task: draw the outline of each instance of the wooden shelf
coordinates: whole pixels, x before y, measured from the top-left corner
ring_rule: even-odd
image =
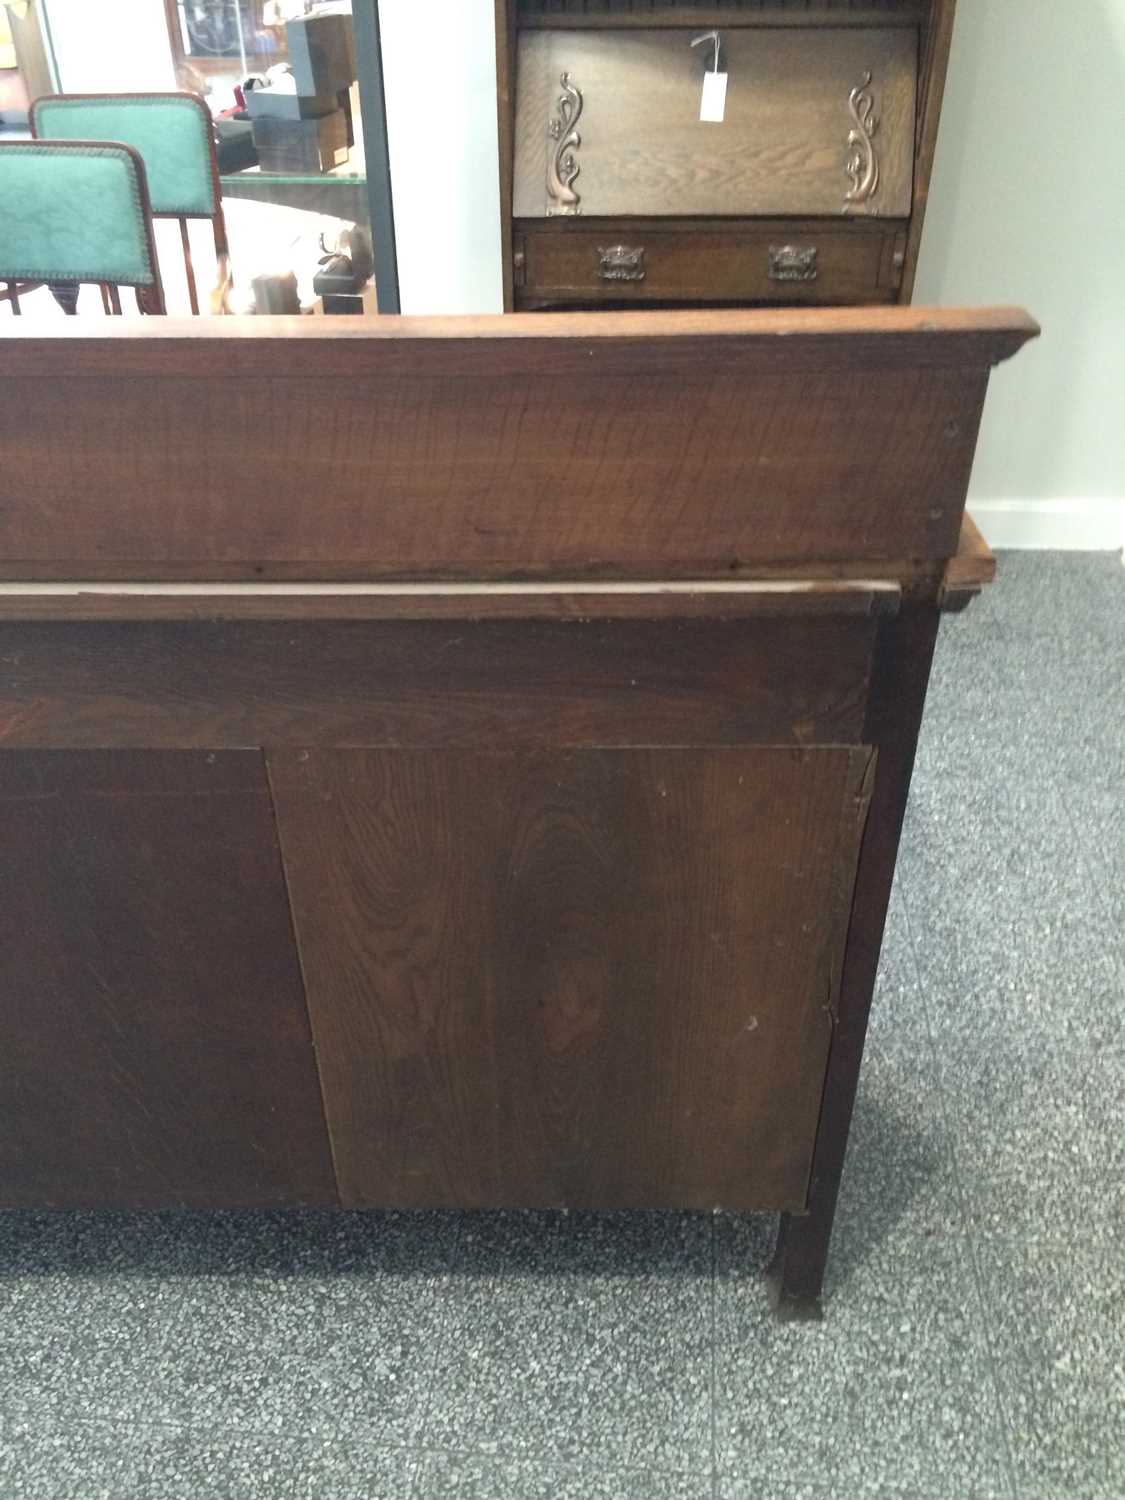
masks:
[[[529,9],[518,12],[519,29],[683,28],[736,27],[871,27],[918,26],[926,20],[930,8],[924,0],[903,0],[889,5],[855,4],[846,6],[818,4],[797,6],[778,4],[748,6],[714,5],[637,5],[630,9]]]

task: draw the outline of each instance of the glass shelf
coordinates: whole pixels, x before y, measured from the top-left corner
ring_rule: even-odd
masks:
[[[239,172],[220,175],[220,183],[223,190],[248,183],[272,184],[281,186],[304,185],[326,187],[338,186],[353,187],[365,187],[367,178],[364,174],[348,173],[294,175],[263,172],[256,167]]]

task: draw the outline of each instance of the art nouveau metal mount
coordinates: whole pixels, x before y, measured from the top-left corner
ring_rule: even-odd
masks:
[[[867,70],[860,83],[850,92],[848,104],[853,126],[848,136],[845,169],[851,185],[845,196],[845,213],[850,208],[867,204],[877,193],[880,181],[880,167],[874,144],[874,138],[879,128],[872,85],[872,72]]]
[[[557,113],[549,122],[548,133],[554,149],[548,148],[547,177],[547,193],[550,201],[546,216],[574,216],[580,213],[580,196],[573,185],[581,170],[576,154],[581,145],[581,136],[575,127],[582,113],[583,101],[581,92],[571,81],[569,73],[564,71],[559,78],[563,91],[557,102]]]

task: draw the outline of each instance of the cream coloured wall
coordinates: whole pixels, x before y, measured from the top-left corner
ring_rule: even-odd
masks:
[[[176,89],[176,85],[163,0],[113,0],[113,4],[99,4],[92,0],[46,0],[45,5],[62,92],[119,92]]]
[[[401,304],[403,313],[478,313],[502,311],[502,288],[494,18],[493,0],[427,0],[422,28],[418,0],[378,0],[381,31]]]
[[[1125,544],[1125,0],[958,0],[956,30],[914,301],[946,304],[1008,302],[1024,304],[1043,324],[1043,337],[993,377],[972,484],[971,505],[994,545],[1119,547]]]

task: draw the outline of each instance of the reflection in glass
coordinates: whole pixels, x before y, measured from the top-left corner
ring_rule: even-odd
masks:
[[[30,14],[49,27],[58,78],[43,80],[34,92],[92,96],[102,104],[129,102],[137,128],[135,140],[123,126],[109,138],[129,140],[147,160],[152,181],[173,179],[156,210],[153,231],[169,312],[374,312],[371,239],[358,78],[361,60],[369,78],[378,58],[357,59],[351,0],[130,0],[117,6],[94,5],[93,0],[37,0]],[[186,184],[194,165],[151,122],[171,88],[193,94],[204,103],[214,141],[222,206],[230,252],[230,276],[207,223]],[[48,287],[41,287],[20,301],[25,315],[61,316]],[[96,285],[78,295],[78,313],[100,315],[101,301]],[[182,201],[176,190],[178,176],[186,183]],[[200,294],[191,296],[189,266]],[[0,0],[0,20],[10,12]],[[0,26],[0,48],[9,39]]]

